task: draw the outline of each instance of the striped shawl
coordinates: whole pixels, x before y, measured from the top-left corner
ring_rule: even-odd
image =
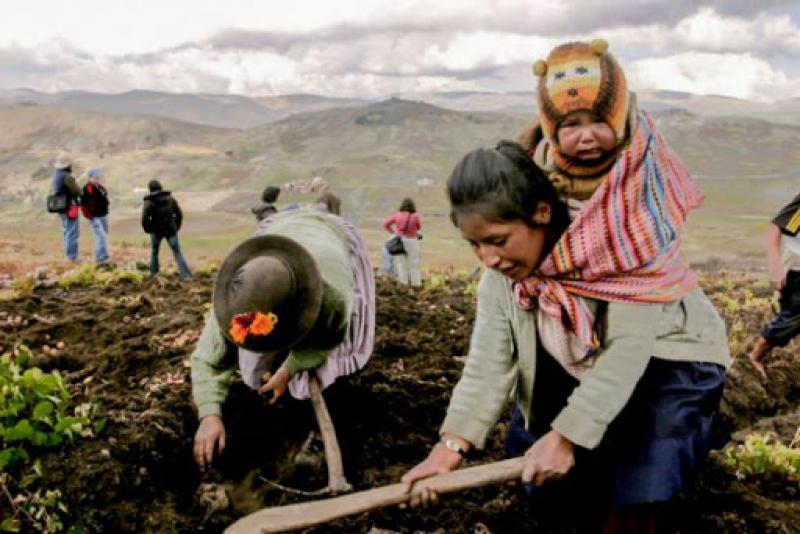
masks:
[[[631,303],[661,303],[680,299],[697,287],[697,277],[683,261],[680,244],[681,233],[689,210],[699,206],[703,198],[693,178],[656,129],[653,119],[645,111],[639,111],[637,123],[629,145],[620,154],[607,176],[533,275],[514,286],[517,303],[524,309],[538,309],[563,325],[590,349],[599,348],[599,342],[594,327],[594,318],[583,297],[612,302]]]

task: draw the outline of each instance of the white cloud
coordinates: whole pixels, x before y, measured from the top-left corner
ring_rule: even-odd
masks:
[[[688,52],[671,56],[634,61],[625,67],[630,86],[636,89],[664,89],[702,94],[715,94],[755,100],[766,100],[796,96],[800,90],[800,78],[789,78],[782,72],[774,70],[766,61],[748,54],[728,54]]]
[[[303,92],[358,96],[377,96],[412,90],[479,90],[485,88],[515,90],[531,88],[530,64],[562,41],[605,36],[631,78],[643,87],[765,98],[798,96],[798,86],[790,57],[800,58],[800,29],[792,16],[771,14],[766,7],[787,2],[731,0],[602,0],[543,1],[509,0],[395,0],[388,2],[352,0],[323,1],[197,0],[75,0],[71,2],[38,0],[5,0],[4,7],[9,16],[0,19],[0,89],[25,86],[48,91],[71,89],[122,91],[136,88],[172,91],[239,93],[258,95]]]

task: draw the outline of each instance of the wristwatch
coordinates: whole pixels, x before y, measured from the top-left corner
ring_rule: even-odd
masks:
[[[454,440],[450,438],[446,437],[441,437],[440,443],[444,445],[449,450],[457,453],[463,458],[465,457],[466,453],[465,449]]]

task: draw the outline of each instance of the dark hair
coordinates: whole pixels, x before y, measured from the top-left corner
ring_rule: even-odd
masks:
[[[552,213],[550,223],[545,225],[551,230],[545,250],[549,251],[569,224],[569,217],[566,204],[560,200],[555,189],[547,177],[520,145],[509,141],[501,141],[494,149],[477,149],[467,154],[455,167],[446,185],[451,207],[450,218],[457,227],[459,217],[465,214],[476,213],[488,220],[500,222],[521,220],[530,227],[536,227],[532,220],[537,204],[542,201],[550,205]]]
[[[411,213],[415,213],[416,209],[414,201],[411,198],[407,197],[402,200],[398,211],[402,211]]]
[[[161,191],[162,187],[161,183],[157,180],[150,180],[148,184],[148,188],[151,193]]]
[[[324,204],[328,212],[337,215],[341,215],[341,202],[340,198],[329,192],[321,194],[317,201],[318,204]]]
[[[276,202],[281,191],[280,187],[274,186],[269,186],[264,189],[262,194],[262,198],[263,202],[268,203],[272,203]]]

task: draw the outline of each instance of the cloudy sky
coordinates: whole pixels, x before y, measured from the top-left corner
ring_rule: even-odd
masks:
[[[144,89],[179,92],[233,93],[261,96],[303,92],[337,96],[378,97],[408,91],[504,91],[531,90],[534,81],[530,65],[561,41],[605,37],[620,60],[634,89],[666,89],[765,100],[800,97],[800,2],[754,0],[380,0],[3,0],[0,21],[0,89],[31,88],[43,91],[80,90],[111,92]]]

